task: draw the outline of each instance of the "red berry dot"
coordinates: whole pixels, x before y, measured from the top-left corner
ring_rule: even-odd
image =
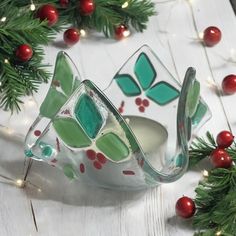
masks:
[[[35,130],[34,133],[34,135],[38,137],[39,136],[41,135],[41,131],[39,130]]]
[[[96,161],[95,160],[93,164],[96,169],[101,169],[102,168],[102,164],[100,162]]]
[[[118,109],[119,113],[123,113],[124,109],[121,107],[119,108]]]
[[[135,172],[130,170],[124,170],[123,173],[125,175],[135,175]]]
[[[139,109],[139,111],[143,113],[144,111],[145,113],[145,107],[144,106],[140,106]]]
[[[81,163],[80,166],[80,172],[83,173],[85,172],[85,167],[83,163]]]
[[[144,107],[148,107],[150,104],[148,100],[146,99],[144,99],[142,103]]]
[[[139,97],[135,99],[135,102],[137,106],[140,106],[142,103],[142,99]]]
[[[86,152],[88,159],[93,160],[97,159],[96,158],[96,152],[95,151],[90,149],[91,150],[87,150]]]
[[[144,160],[143,159],[139,161],[140,168],[141,166],[142,168],[144,164]]]
[[[97,160],[102,164],[105,164],[107,160],[105,156],[101,153],[97,153],[96,158],[97,156]]]

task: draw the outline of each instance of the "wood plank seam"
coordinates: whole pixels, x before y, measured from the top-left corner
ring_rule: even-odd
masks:
[[[29,200],[30,202],[30,206],[33,220],[36,232],[38,232],[38,227],[36,219],[36,215],[34,209],[31,199]]]

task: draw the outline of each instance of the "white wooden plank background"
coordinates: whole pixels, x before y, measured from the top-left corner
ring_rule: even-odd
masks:
[[[69,182],[64,175],[54,168],[42,163],[34,163],[28,180],[43,190],[39,193],[36,187],[30,186],[23,190],[3,182],[0,183],[0,235],[13,236],[39,235],[46,236],[88,236],[92,235],[113,236],[145,236],[180,236],[194,235],[191,226],[191,220],[184,221],[176,217],[174,211],[175,202],[182,195],[194,196],[194,189],[201,177],[200,169],[204,166],[199,166],[196,170],[188,172],[179,181],[146,191],[132,192],[117,192],[87,187],[75,182]],[[197,75],[202,87],[202,95],[210,107],[213,117],[198,134],[202,135],[208,130],[215,134],[224,129],[231,129],[236,134],[236,113],[233,106],[236,100],[236,95],[228,96],[221,96],[220,85],[223,77],[236,71],[236,19],[230,4],[229,0],[156,0],[157,16],[151,18],[148,28],[143,34],[133,34],[128,39],[118,42],[111,40],[106,40],[99,35],[90,36],[71,48],[66,50],[76,63],[83,78],[92,79],[100,88],[105,88],[114,74],[126,59],[140,46],[144,43],[150,45],[177,79],[182,80],[187,66],[194,66],[197,70]],[[10,117],[9,113],[1,111],[0,116],[0,123],[2,127],[0,135],[0,174],[16,179],[22,176],[24,159],[23,152],[23,138],[30,124],[37,114],[38,105],[42,100],[49,85],[43,85],[39,93],[27,102],[23,112],[19,115]],[[204,48],[197,39],[200,32],[210,25],[216,25],[221,29],[223,36],[221,43],[212,48]],[[56,43],[46,48],[45,62],[53,64],[58,51],[62,35],[58,35]],[[33,212],[35,219],[34,223]]]

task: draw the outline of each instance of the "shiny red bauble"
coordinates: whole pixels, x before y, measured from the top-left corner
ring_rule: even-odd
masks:
[[[223,79],[222,84],[222,88],[224,93],[227,94],[232,94],[236,93],[236,75],[232,74],[231,74],[227,76]]]
[[[80,35],[78,29],[74,28],[69,28],[71,29],[67,29],[64,33],[63,38],[64,38],[64,42],[68,45],[72,45],[71,46],[75,44],[79,41],[80,37]]]
[[[26,62],[30,60],[31,59],[33,55],[33,51],[30,45],[26,44],[21,44],[23,45],[18,46],[16,50],[15,54],[18,60],[22,62]]]
[[[123,24],[119,25],[119,26],[115,28],[115,38],[118,40],[124,39],[123,38],[128,36],[129,35],[129,31],[127,26]]]
[[[41,6],[37,12],[37,18],[39,18],[41,20],[46,20],[48,21],[48,25],[51,26],[57,23],[59,15],[57,10],[54,6],[50,4],[46,4],[46,5]]]
[[[203,37],[203,41],[205,45],[211,47],[215,45],[220,42],[222,35],[220,29],[214,26],[211,26],[209,27],[204,30]]]
[[[210,156],[212,165],[216,168],[230,168],[232,164],[232,159],[227,152],[223,149],[218,148],[213,151],[212,152]]]
[[[95,8],[95,4],[93,0],[81,0],[79,1],[79,5],[80,13],[83,15],[90,15],[94,12]]]
[[[227,131],[224,131],[220,132],[217,136],[216,141],[219,148],[227,148],[233,143],[234,139],[234,137],[231,132]]]
[[[176,201],[175,211],[176,209],[176,214],[181,217],[185,218],[189,218],[193,216],[195,213],[196,209],[194,201],[190,198],[185,196],[178,199],[177,203]]]

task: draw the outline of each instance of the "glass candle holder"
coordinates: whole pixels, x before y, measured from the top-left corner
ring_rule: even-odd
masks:
[[[182,85],[174,79],[163,64],[148,46],[144,45],[130,57],[116,74],[106,89],[102,92],[92,81],[86,80],[82,81],[76,68],[68,56],[63,52],[58,53],[53,79],[47,95],[40,108],[40,114],[29,130],[25,140],[25,157],[39,161],[43,161],[62,170],[69,179],[77,179],[82,182],[106,188],[125,190],[136,190],[156,186],[162,183],[174,182],[184,174],[188,165],[188,147],[194,134],[211,116],[210,112],[206,104],[200,97],[200,85],[195,77],[196,71],[192,68],[188,68]]]

